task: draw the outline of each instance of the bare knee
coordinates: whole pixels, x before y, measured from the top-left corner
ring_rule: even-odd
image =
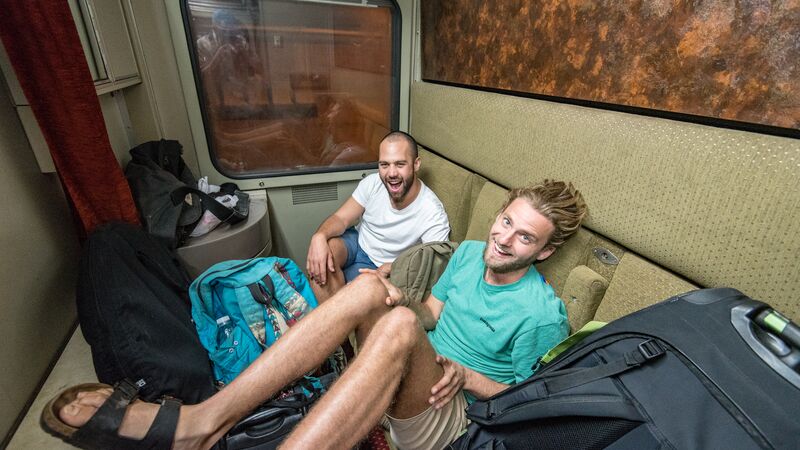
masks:
[[[351,298],[356,298],[372,305],[374,304],[385,305],[385,301],[388,295],[388,291],[381,281],[377,277],[379,276],[369,273],[358,275],[347,287],[350,292]]]
[[[410,349],[415,346],[420,336],[424,335],[421,331],[422,329],[415,313],[410,309],[403,307],[395,307],[387,313],[374,325],[372,334],[377,334],[376,339],[386,340],[385,345],[401,350]]]
[[[343,267],[347,258],[347,249],[342,238],[340,237],[334,237],[327,240],[328,245],[331,250],[335,266],[337,270],[341,270]]]

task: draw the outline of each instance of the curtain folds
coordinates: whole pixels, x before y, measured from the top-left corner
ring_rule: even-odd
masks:
[[[111,148],[96,92],[67,1],[25,0],[0,0],[0,35],[12,65],[48,145],[56,168],[69,200],[86,234],[102,223],[118,220],[139,224],[138,214],[127,182]]]

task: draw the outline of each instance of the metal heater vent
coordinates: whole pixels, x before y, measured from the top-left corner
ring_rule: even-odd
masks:
[[[292,187],[292,204],[295,205],[321,202],[338,200],[338,194],[337,183],[325,183],[323,184],[296,186]]]

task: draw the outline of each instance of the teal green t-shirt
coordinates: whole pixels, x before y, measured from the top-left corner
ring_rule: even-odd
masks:
[[[432,294],[445,304],[435,329],[428,333],[429,339],[437,353],[449,358],[498,382],[512,385],[533,375],[532,366],[538,358],[567,337],[569,328],[564,305],[533,266],[519,281],[508,285],[496,286],[486,283],[484,279],[485,266],[483,258],[485,243],[474,241],[465,241],[458,247],[442,276],[432,290]]]

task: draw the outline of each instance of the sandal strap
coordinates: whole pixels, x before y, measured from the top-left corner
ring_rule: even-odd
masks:
[[[171,398],[164,398],[157,414],[147,434],[141,442],[141,448],[164,449],[168,449],[172,446],[179,416],[180,408],[182,404],[179,400]]]
[[[126,379],[116,384],[112,394],[85,425],[81,427],[71,436],[70,443],[79,447],[89,449],[105,449],[124,450],[147,449],[169,449],[172,445],[180,406],[180,402],[170,399],[164,400],[147,434],[143,440],[130,439],[117,435],[129,403],[137,396],[138,390],[134,384]]]
[[[75,445],[85,448],[98,448],[97,444],[111,444],[116,441],[106,441],[106,437],[115,437],[119,439],[117,432],[123,420],[127,407],[136,396],[138,392],[137,386],[126,379],[115,384],[113,392],[87,423],[78,429],[72,436]]]

